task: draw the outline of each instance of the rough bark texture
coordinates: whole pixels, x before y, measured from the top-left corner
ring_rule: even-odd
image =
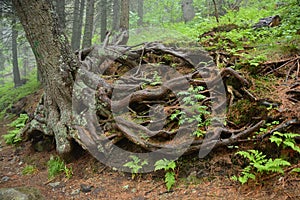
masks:
[[[112,24],[113,28],[112,26],[113,31],[118,31],[120,27],[120,0],[113,0],[113,26]]]
[[[40,68],[42,82],[44,83],[44,91],[45,93],[42,100],[44,108],[42,113],[37,113],[37,115],[43,115],[44,123],[42,124],[39,122],[37,116],[31,123],[31,128],[35,130],[39,130],[46,134],[55,136],[57,151],[60,153],[69,153],[71,150],[71,146],[69,134],[71,127],[71,96],[73,80],[71,72],[74,71],[77,66],[76,60],[70,50],[67,39],[58,26],[56,18],[52,15],[54,14],[53,9],[46,0],[35,1],[33,0],[14,0],[13,3],[16,9],[17,13],[26,33],[26,36],[33,50],[37,62]]]

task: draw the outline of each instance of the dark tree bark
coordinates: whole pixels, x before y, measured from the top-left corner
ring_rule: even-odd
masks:
[[[66,4],[65,0],[56,0],[56,9],[58,16],[60,28],[65,29],[66,27],[66,20],[65,5]]]
[[[120,27],[120,0],[113,0],[113,19],[112,30],[114,31],[118,31]]]
[[[72,129],[71,125],[72,121],[71,116],[71,112],[72,108],[71,103],[71,96],[73,81],[72,73],[78,65],[74,55],[72,53],[66,37],[60,30],[57,19],[52,7],[47,0],[41,0],[37,1],[33,0],[13,0],[14,7],[26,33],[26,36],[33,50],[37,63],[40,68],[41,78],[44,85],[44,95],[43,99],[44,109],[44,123],[42,126],[35,118],[31,123],[31,127],[44,133],[55,137],[56,141],[56,148],[59,153],[66,154],[71,151],[70,132]]]
[[[121,0],[121,11],[120,28],[122,36],[122,41],[118,42],[118,44],[123,45],[127,44],[129,37],[129,0]]]
[[[215,0],[212,0],[213,2],[215,14],[215,17],[218,24],[219,22],[219,17],[217,5]]]
[[[101,8],[101,41],[102,43],[105,39],[107,30],[107,0],[101,0],[101,6],[100,4]]]
[[[93,30],[94,26],[94,7],[95,1],[93,0],[87,0],[86,9],[85,27],[84,30],[83,42],[82,47],[85,48],[91,47],[92,45]]]
[[[144,0],[138,0],[138,16],[139,18],[137,24],[138,26],[142,26],[143,24],[144,7]]]
[[[82,26],[85,3],[85,0],[75,0],[74,5],[73,23],[72,32],[71,45],[73,50],[77,50],[80,48],[82,31]]]
[[[3,53],[3,48],[0,48],[0,84],[3,85],[4,83],[4,78],[3,74],[5,62],[4,51]],[[1,20],[0,23],[0,44],[3,44],[3,25]],[[0,6],[0,18],[2,18],[2,6]]]
[[[19,67],[18,64],[18,47],[17,43],[18,31],[16,28],[16,17],[13,16],[12,23],[12,53],[13,57],[12,59],[13,67],[13,71],[14,83],[15,87],[18,87],[22,85],[20,77]]]

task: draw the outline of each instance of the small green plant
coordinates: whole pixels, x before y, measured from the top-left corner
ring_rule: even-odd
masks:
[[[21,136],[20,134],[22,129],[25,125],[28,119],[29,118],[27,114],[20,114],[19,118],[18,118],[11,123],[10,122],[9,126],[15,128],[12,130],[8,131],[8,133],[4,135],[3,136],[4,139],[6,143],[10,145],[15,144],[21,141]]]
[[[22,175],[27,175],[34,174],[37,170],[37,168],[31,165],[27,165],[27,167],[26,165],[22,171]]]
[[[273,127],[279,124],[281,122],[277,121],[272,121],[274,122],[267,123],[266,122],[265,127],[260,128],[258,132],[255,133],[259,135],[265,134]]]
[[[175,178],[175,174],[174,169],[176,168],[176,164],[175,161],[166,159],[160,159],[162,160],[158,160],[155,164],[155,171],[164,169],[163,170],[167,173],[165,173],[165,183],[168,191],[170,190],[173,185],[174,185],[176,181]]]
[[[192,133],[196,136],[199,137],[204,136],[205,132],[200,129],[202,127],[209,125],[210,121],[211,120],[203,120],[203,116],[211,113],[207,111],[207,106],[199,105],[199,101],[203,100],[207,97],[199,93],[204,90],[204,87],[200,86],[197,87],[191,86],[188,90],[183,92],[179,92],[178,94],[182,99],[183,105],[186,109],[186,111],[176,110],[170,117],[171,120],[178,119],[178,124],[181,125],[185,123],[185,122],[190,123],[196,123],[198,129]]]
[[[300,134],[290,133],[284,133],[284,134],[277,131],[278,132],[274,132],[272,136],[270,137],[270,141],[276,143],[279,148],[281,144],[283,147],[284,148],[290,147],[290,148],[299,153],[300,153],[300,147],[296,145],[295,139],[296,137],[300,137]]]
[[[141,170],[143,166],[148,164],[148,161],[147,160],[141,161],[137,156],[133,155],[130,155],[132,156],[128,156],[133,160],[129,162],[128,162],[123,165],[125,167],[127,167],[131,169],[132,177],[133,180],[139,172],[140,168]]]
[[[68,168],[65,164],[63,160],[62,161],[59,157],[55,157],[51,156],[49,161],[47,162],[48,172],[48,177],[49,179],[53,178],[59,174],[63,172],[65,173],[66,178],[70,179],[72,177],[73,171],[72,173],[72,168]]]
[[[235,154],[237,154],[242,156],[250,161],[249,165],[247,167],[246,166],[242,172],[242,176],[236,177],[238,176],[234,176],[230,178],[233,180],[238,181],[243,184],[247,182],[250,178],[254,180],[256,179],[256,174],[259,173],[266,173],[270,172],[279,173],[284,173],[283,168],[283,167],[292,165],[289,162],[279,158],[273,160],[271,159],[267,159],[265,155],[263,153],[256,150],[249,150],[247,151],[240,151]]]

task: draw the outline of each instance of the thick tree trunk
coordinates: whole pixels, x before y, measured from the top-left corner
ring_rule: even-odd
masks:
[[[18,62],[18,53],[17,42],[18,32],[16,28],[16,19],[17,18],[13,17],[12,22],[12,53],[13,57],[12,59],[13,67],[13,71],[14,83],[15,87],[18,87],[22,85],[20,77],[19,67]]]
[[[41,0],[37,1],[33,0],[13,0],[14,6],[25,31],[28,40],[33,50],[37,63],[40,68],[41,78],[44,85],[44,95],[43,99],[44,107],[44,123],[42,127],[37,127],[41,124],[37,120],[33,120],[31,124],[37,130],[43,131],[46,134],[55,136],[56,142],[56,148],[59,153],[69,153],[71,150],[71,146],[69,133],[72,129],[71,124],[72,123],[71,112],[72,108],[71,103],[72,99],[71,95],[73,83],[72,73],[78,65],[76,60],[72,53],[66,37],[60,30],[52,7],[47,0]]]
[[[91,47],[92,43],[93,32],[94,22],[94,4],[95,4],[94,0],[87,0],[86,11],[85,26],[83,39],[83,43],[82,47],[85,48]]]

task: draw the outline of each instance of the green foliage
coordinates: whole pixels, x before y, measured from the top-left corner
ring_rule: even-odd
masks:
[[[36,91],[37,91],[40,86],[40,85],[37,80],[36,75],[34,72],[29,78],[29,79],[26,84],[21,86],[15,89],[13,83],[8,83],[3,86],[0,86],[0,118],[2,118],[4,116],[6,109],[11,107],[11,106],[22,98]]]
[[[300,153],[300,147],[298,146],[297,145],[295,139],[296,137],[300,137],[300,134],[290,133],[281,133],[277,131],[278,132],[274,132],[272,136],[270,137],[270,141],[276,143],[277,146],[279,147],[281,145],[284,147],[282,148],[286,148],[288,147],[297,152]]]
[[[289,162],[279,158],[272,160],[274,159],[267,159],[265,155],[263,153],[256,150],[250,150],[246,151],[240,151],[236,153],[236,154],[240,155],[249,160],[249,165],[242,170],[242,175],[238,177],[234,176],[231,179],[236,180],[243,184],[247,182],[250,178],[254,180],[255,180],[257,171],[259,173],[266,173],[270,172],[277,173],[284,173],[283,168],[283,167],[287,166],[291,166]]]
[[[148,164],[148,161],[147,160],[141,161],[137,156],[131,155],[132,156],[128,156],[133,160],[129,162],[128,162],[123,165],[125,167],[129,167],[127,168],[131,169],[132,177],[133,180],[139,172],[140,168],[141,170],[143,166]]]
[[[22,171],[22,175],[29,175],[34,174],[37,170],[37,168],[31,165],[26,165]]]
[[[188,123],[196,123],[198,128],[197,130],[193,132],[193,136],[194,135],[198,137],[204,136],[205,132],[200,129],[202,127],[209,125],[210,121],[210,120],[204,120],[203,121],[204,115],[209,115],[210,113],[211,112],[207,111],[207,106],[201,105],[200,105],[199,101],[203,100],[207,97],[203,95],[200,92],[204,90],[204,87],[200,86],[197,87],[191,86],[188,90],[183,92],[179,92],[178,94],[182,99],[183,105],[186,109],[186,111],[176,110],[170,117],[171,121],[172,120],[178,119],[179,126],[187,122]]]
[[[270,131],[271,128],[279,124],[281,122],[277,121],[274,121],[270,123],[266,123],[264,127],[261,127],[257,133],[256,131],[256,134],[261,135],[265,134],[269,131]]]
[[[63,160],[62,161],[59,157],[55,157],[51,156],[50,160],[47,162],[48,172],[48,177],[49,179],[53,178],[59,174],[63,172],[65,173],[66,178],[70,179],[72,177],[73,171],[72,173],[72,168],[68,168],[65,164]]]
[[[8,131],[8,133],[4,135],[3,136],[4,139],[6,143],[10,145],[15,144],[21,141],[21,136],[20,134],[22,129],[25,125],[28,119],[29,118],[27,114],[20,114],[20,116],[15,120],[9,124],[9,126],[15,128],[12,130]]]
[[[155,171],[160,170],[164,170],[166,172],[165,175],[165,182],[168,192],[171,188],[175,183],[176,182],[175,177],[175,173],[174,171],[176,167],[176,165],[175,161],[164,159],[160,159],[162,160],[158,160],[155,164]]]
[[[299,173],[300,173],[300,168],[294,168],[292,171],[292,172]]]

